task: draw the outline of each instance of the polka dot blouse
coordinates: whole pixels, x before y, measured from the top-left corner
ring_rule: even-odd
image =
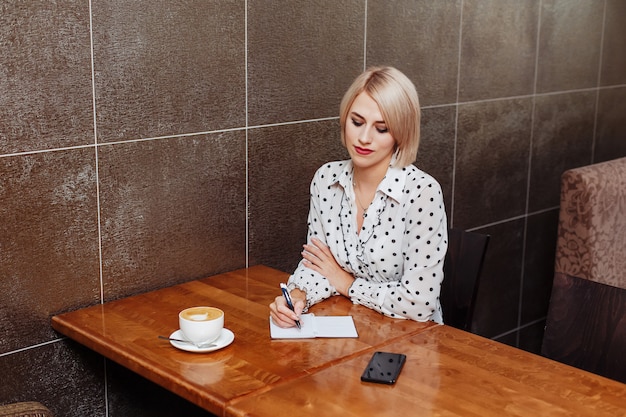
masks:
[[[413,319],[419,321],[431,320],[442,323],[443,319],[439,299],[440,289],[443,278],[443,264],[447,246],[447,222],[441,187],[434,178],[412,165],[402,168],[390,167],[378,188],[373,201],[367,209],[361,230],[357,231],[355,196],[353,186],[353,168],[351,160],[328,163],[318,169],[311,183],[310,210],[308,220],[308,242],[314,236],[328,245],[340,266],[354,276],[355,280],[349,290],[351,300],[391,317]],[[307,292],[307,306],[339,294],[325,277],[303,265],[302,260],[289,280],[290,287],[299,287]]]

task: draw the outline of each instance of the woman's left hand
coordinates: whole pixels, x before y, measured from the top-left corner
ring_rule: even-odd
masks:
[[[342,295],[348,296],[348,291],[354,280],[353,276],[341,268],[335,259],[329,247],[317,238],[311,238],[311,244],[305,244],[302,254],[304,261],[304,265],[326,277],[334,288]]]

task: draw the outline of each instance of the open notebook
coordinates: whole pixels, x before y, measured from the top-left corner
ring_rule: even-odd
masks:
[[[307,314],[302,314],[300,318],[301,329],[294,327],[285,329],[281,328],[274,324],[270,317],[270,332],[271,338],[276,339],[313,338],[321,337],[328,338],[354,338],[358,337],[352,316],[318,316],[311,313]]]

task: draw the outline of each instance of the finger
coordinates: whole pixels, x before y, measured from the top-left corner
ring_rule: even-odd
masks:
[[[298,316],[288,306],[283,295],[276,297],[274,301],[270,306],[271,311],[273,311],[276,316],[282,321],[289,321],[289,320],[293,321],[298,319]]]
[[[275,313],[276,315],[278,312],[279,306],[286,303],[283,296],[279,297],[276,297],[274,301],[270,304],[270,311]]]
[[[283,297],[277,297],[275,301],[270,305],[270,314],[274,321],[282,327],[290,327],[294,325],[297,318],[293,310],[289,309]]]
[[[291,310],[288,306],[284,305],[285,306],[279,306],[278,308],[277,315],[284,321],[290,321],[295,323],[295,320],[298,320],[299,318],[295,311]],[[294,308],[295,310],[295,305]]]
[[[332,258],[334,261],[334,258],[332,254],[328,249],[324,250],[321,250],[318,256],[319,259],[325,262],[329,262]]]
[[[284,320],[282,319],[274,313],[272,311],[271,315],[272,321],[278,326],[282,328],[286,328],[293,327],[295,326],[295,322],[292,320]]]
[[[315,262],[320,260],[320,258],[316,256],[315,255],[305,251],[303,251],[302,254],[303,259],[304,259],[310,262],[315,263]]]
[[[327,260],[334,257],[329,247],[324,243],[317,238],[313,238],[312,241],[313,245],[305,245],[305,249],[313,254],[320,259]]]
[[[323,274],[321,267],[320,268],[317,264],[306,259],[303,259],[303,265],[312,270],[317,272],[321,274]],[[319,259],[316,261],[319,262]]]
[[[325,243],[317,238],[312,238],[312,241],[311,241],[315,246],[317,248],[323,251],[324,251],[329,248]]]
[[[332,253],[329,247],[325,245],[324,245],[320,247],[320,251],[325,255],[328,256],[332,256]]]
[[[316,256],[321,253],[321,250],[315,246],[314,245],[310,245],[307,244],[303,245],[304,250],[302,252],[303,256],[305,254],[307,254],[311,256]]]
[[[294,309],[297,316],[299,318],[303,311],[305,306],[305,302],[302,300],[296,300],[294,304]]]
[[[274,313],[280,320],[284,321],[285,317],[290,317],[292,312],[287,305],[285,300],[283,296],[277,296],[274,301],[274,302],[270,304],[270,311]]]
[[[301,254],[304,259],[308,260],[313,263],[318,263],[327,261],[330,257],[321,250],[321,249],[314,247],[313,246],[314,249],[307,250],[305,247],[305,250]]]

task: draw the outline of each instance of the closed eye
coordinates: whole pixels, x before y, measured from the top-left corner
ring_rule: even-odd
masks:
[[[359,127],[363,125],[364,124],[363,122],[353,118],[351,120],[353,125],[357,127]],[[376,127],[376,129],[379,133],[383,134],[388,132],[388,129],[385,127]]]
[[[350,119],[352,120],[352,124],[358,127],[362,126],[363,124],[364,123],[354,118]]]

